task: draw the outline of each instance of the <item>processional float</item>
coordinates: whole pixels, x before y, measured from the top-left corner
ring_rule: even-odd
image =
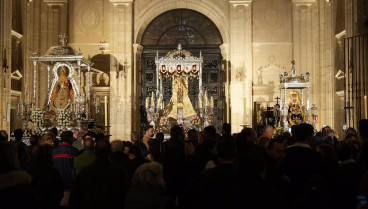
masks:
[[[203,58],[201,54],[199,58],[193,56],[188,50],[183,50],[180,44],[179,44],[177,49],[169,52],[165,57],[158,58],[158,52],[155,59],[156,69],[156,92],[152,92],[150,96],[146,98],[145,105],[146,111],[148,116],[151,121],[150,124],[160,131],[168,133],[169,127],[175,124],[182,126],[184,129],[205,127],[210,125],[210,122],[213,118],[213,105],[214,107],[213,97],[209,98],[202,85],[202,70]],[[199,79],[199,90],[197,104],[194,108],[193,105],[189,98],[188,91],[188,79]],[[166,78],[171,78],[172,84],[172,96],[166,107],[163,98],[163,80]]]
[[[49,48],[45,54],[40,56],[36,52],[30,58],[33,62],[34,71],[33,84],[33,94],[25,92],[24,97],[18,105],[18,110],[17,114],[18,118],[24,121],[24,129],[28,130],[28,122],[32,120],[33,126],[33,134],[43,132],[46,128],[44,122],[49,114],[52,125],[60,130],[71,130],[72,120],[76,121],[77,127],[80,130],[82,122],[90,120],[90,71],[93,64],[90,60],[83,57],[81,52],[74,51],[70,46],[66,45],[67,39],[67,35],[59,35],[60,41],[60,46],[54,46]],[[47,99],[46,103],[36,104],[36,97],[39,93],[37,90],[37,75],[47,74]],[[87,80],[83,86],[81,73],[87,71]],[[39,63],[46,66],[47,72],[37,67]],[[93,104],[98,110],[98,104]]]

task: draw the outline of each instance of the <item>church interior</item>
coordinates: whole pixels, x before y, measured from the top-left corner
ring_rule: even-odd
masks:
[[[277,125],[286,128],[302,122],[313,124],[318,131],[324,125],[329,125],[340,135],[347,126],[357,128],[360,119],[367,119],[368,71],[368,0],[143,0],[0,0],[0,55],[0,90],[0,128],[10,133],[19,128],[44,131],[54,126],[61,126],[68,129],[81,128],[91,122],[102,126],[112,139],[129,140],[132,132],[142,133],[147,124],[159,125],[172,120],[180,124],[190,123],[194,124],[201,120],[203,125],[213,125],[220,130],[223,123],[231,123],[234,134],[244,127],[256,127],[260,125]]]

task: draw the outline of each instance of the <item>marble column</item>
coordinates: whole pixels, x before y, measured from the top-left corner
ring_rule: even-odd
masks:
[[[111,54],[115,56],[117,60],[117,66],[111,66],[110,69],[111,78],[110,91],[110,128],[111,140],[117,139],[124,140],[130,140],[130,136],[132,129],[133,102],[134,98],[133,96],[134,88],[134,75],[132,66],[133,60],[133,43],[132,39],[133,23],[133,0],[110,0],[111,5],[110,14],[110,34]]]
[[[231,46],[230,53],[231,68],[230,83],[230,92],[231,96],[230,100],[231,122],[233,126],[233,132],[238,132],[242,129],[241,125],[252,125],[252,111],[253,107],[252,96],[253,61],[252,48],[252,0],[243,1],[235,1],[229,1],[230,5],[230,19],[232,20],[230,23],[230,42]]]

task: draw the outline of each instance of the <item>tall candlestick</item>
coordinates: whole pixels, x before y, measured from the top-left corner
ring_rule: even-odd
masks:
[[[105,126],[107,126],[107,113],[108,115],[107,108],[107,96],[104,97],[105,107]]]
[[[367,116],[367,110],[368,112],[367,105],[367,97],[365,94],[364,98],[365,112],[365,119],[368,119]]]

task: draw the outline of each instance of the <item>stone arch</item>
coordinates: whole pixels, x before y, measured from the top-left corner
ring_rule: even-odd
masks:
[[[136,26],[135,28],[134,43],[140,44],[145,30],[151,21],[155,18],[161,14],[170,10],[177,9],[190,9],[198,12],[204,15],[210,19],[214,23],[218,29],[222,37],[224,43],[229,43],[229,34],[228,25],[226,22],[227,18],[225,13],[219,7],[212,3],[205,1],[201,1],[189,0],[182,6],[178,5],[176,1],[166,0],[162,1],[159,0],[152,2],[148,5],[143,10],[139,12],[135,19]]]

